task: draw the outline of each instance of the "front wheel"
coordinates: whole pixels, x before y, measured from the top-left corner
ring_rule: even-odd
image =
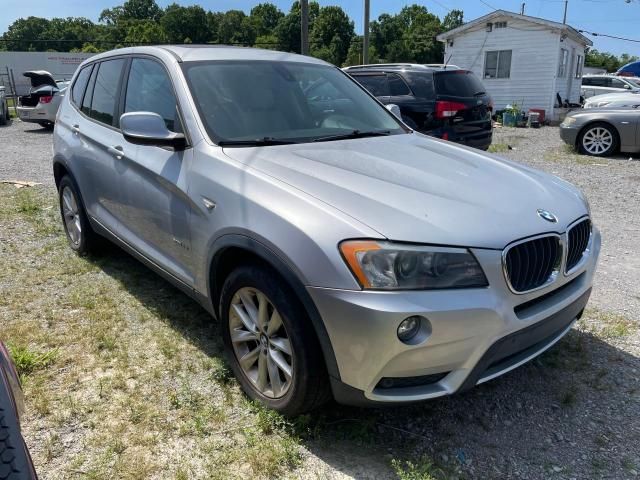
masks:
[[[613,127],[605,123],[596,123],[585,128],[580,134],[578,142],[579,150],[585,154],[595,156],[606,156],[614,153],[618,145],[618,138],[617,133]]]
[[[248,396],[286,415],[296,415],[310,410],[322,404],[328,398],[328,380],[320,346],[304,309],[293,292],[283,280],[269,268],[259,265],[248,265],[237,268],[227,277],[222,290],[220,307],[223,338],[232,369],[242,388]]]
[[[2,106],[2,110],[0,113],[0,125],[6,125],[8,121],[9,117],[9,113],[8,108],[6,105]]]

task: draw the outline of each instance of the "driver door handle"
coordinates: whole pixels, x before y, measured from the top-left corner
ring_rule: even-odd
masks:
[[[123,149],[123,147],[118,145],[119,146],[116,146],[108,147],[108,152],[110,153],[118,159],[122,158],[124,154]]]
[[[80,128],[78,124],[74,124],[71,129],[75,134],[79,134],[80,130]]]

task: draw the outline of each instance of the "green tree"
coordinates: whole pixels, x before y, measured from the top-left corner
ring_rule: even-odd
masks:
[[[217,39],[220,43],[227,44],[232,44],[253,45],[256,38],[256,31],[249,17],[242,10],[229,10],[223,14],[218,25]]]
[[[207,13],[201,6],[193,6],[183,7],[173,3],[167,7],[161,19],[160,24],[165,32],[169,42],[178,43],[183,43],[188,38],[193,43],[206,43],[210,38],[209,34]]]
[[[254,27],[258,36],[272,35],[279,21],[284,17],[284,13],[271,3],[261,3],[252,8],[250,14],[250,18],[252,19]]]
[[[158,44],[167,43],[167,38],[166,34],[160,25],[156,22],[149,20],[139,20],[141,21],[130,22],[124,42],[127,44],[138,44],[142,43],[147,44]]]
[[[362,52],[363,46],[363,40],[362,36],[357,36],[352,39],[351,44],[347,53],[347,57],[343,64],[343,66],[357,65],[362,64],[363,58]],[[369,47],[369,63],[377,63],[380,61],[379,56],[374,46],[370,44]]]
[[[279,49],[286,51],[300,53],[301,37],[300,5],[299,1],[295,1],[292,6],[289,13],[279,20],[274,32],[275,35],[278,39]],[[311,31],[320,10],[319,4],[312,0],[309,4],[309,31]]]
[[[9,26],[7,30],[3,35],[7,50],[12,51],[43,51],[47,49],[46,44],[40,40],[46,40],[46,32],[49,26],[49,20],[32,16],[30,16],[25,19],[21,18],[17,20]]]
[[[310,31],[311,54],[337,65],[342,65],[346,58],[351,41],[354,36],[354,24],[340,6],[328,6],[321,8],[316,18],[314,19],[313,26]]]
[[[102,11],[99,20],[108,24],[114,24],[124,20],[141,20],[158,21],[162,16],[163,11],[154,0],[127,0],[122,6],[118,6],[111,9],[106,9]]]
[[[442,28],[444,32],[448,31],[463,25],[464,23],[464,19],[463,10],[453,9],[446,15],[442,22]]]

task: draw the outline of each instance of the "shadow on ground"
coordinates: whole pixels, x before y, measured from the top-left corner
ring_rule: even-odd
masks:
[[[525,366],[463,394],[410,406],[380,409],[359,409],[330,404],[313,414],[296,419],[296,431],[308,449],[338,472],[358,478],[394,478],[389,464],[393,458],[419,462],[422,457],[432,459],[445,477],[488,478],[631,478],[640,461],[637,447],[640,443],[640,359],[580,329],[575,329],[552,349]],[[210,357],[223,357],[216,322],[196,303],[115,246],[108,256],[91,259],[107,274],[115,279],[149,309]]]

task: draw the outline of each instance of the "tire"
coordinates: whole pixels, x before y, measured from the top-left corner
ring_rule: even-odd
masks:
[[[60,212],[65,232],[69,245],[78,255],[83,256],[89,253],[97,253],[101,244],[101,239],[93,230],[87,217],[79,191],[75,183],[70,176],[66,175],[61,179],[58,189]]]
[[[232,271],[225,281],[221,292],[220,305],[220,320],[225,348],[231,367],[243,390],[249,397],[287,416],[295,416],[318,407],[330,398],[328,378],[320,345],[305,310],[290,287],[270,268],[258,264],[241,266]],[[266,321],[257,320],[263,303]],[[287,368],[291,374],[288,378],[285,372]],[[240,358],[251,359],[241,363]]]
[[[47,122],[39,122],[39,125],[45,129],[51,131],[53,131],[54,127],[55,124],[51,122],[45,121]]]
[[[613,154],[617,149],[619,144],[618,133],[614,127],[606,123],[600,122],[588,125],[580,133],[578,139],[578,148],[581,153],[594,156],[601,157],[607,156]]]
[[[0,112],[0,125],[5,125],[8,123],[9,115],[8,109],[6,105],[6,104],[2,106],[2,112]]]

